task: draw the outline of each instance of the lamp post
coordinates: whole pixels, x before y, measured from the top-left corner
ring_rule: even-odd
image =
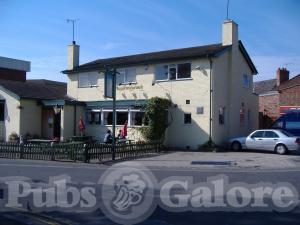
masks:
[[[116,114],[116,76],[118,72],[117,72],[116,68],[111,69],[107,67],[105,67],[105,84],[104,97],[108,98],[112,98],[113,102],[113,106],[112,125],[112,143],[111,147],[112,155],[112,160],[115,160],[115,142]]]

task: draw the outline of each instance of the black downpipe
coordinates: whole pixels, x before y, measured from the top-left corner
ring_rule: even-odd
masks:
[[[212,96],[213,92],[212,85],[212,68],[213,62],[211,56],[207,56],[209,57],[210,65],[210,100],[209,98],[210,102],[210,116],[209,121],[210,119],[209,126],[209,142],[210,144],[214,143],[212,141],[212,119],[213,121],[212,116]]]

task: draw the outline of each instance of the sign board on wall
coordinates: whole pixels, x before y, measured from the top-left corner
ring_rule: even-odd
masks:
[[[105,78],[104,82],[105,80],[104,91],[104,97],[109,98],[113,98],[113,91],[114,87],[113,89],[114,73],[111,71],[106,71],[105,74]]]

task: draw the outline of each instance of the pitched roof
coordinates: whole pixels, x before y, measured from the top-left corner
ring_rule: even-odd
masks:
[[[53,81],[47,80],[42,80],[44,79],[40,80],[28,80],[25,82],[14,81],[6,80],[0,80],[0,86],[4,87],[4,88],[20,97],[20,98],[39,99],[51,100],[52,99],[66,99],[66,100],[70,99],[67,95],[67,84],[62,82]]]
[[[271,80],[267,80],[256,82],[255,81],[253,85],[254,93],[259,94],[265,94],[272,91],[276,91],[277,89],[277,80],[275,79],[269,79]]]
[[[69,74],[100,69],[104,69],[105,66],[121,67],[128,66],[132,66],[144,64],[155,63],[160,63],[174,60],[187,59],[199,58],[208,57],[213,57],[232,47],[231,45],[223,46],[221,42],[216,44],[206,45],[193,47],[176,49],[154,52],[133,55],[117,57],[103,59],[99,59],[85,64],[80,65],[72,70],[67,70],[61,71],[65,74]],[[258,73],[255,66],[247,52],[242,42],[239,40],[239,48],[245,59],[253,74],[257,74]]]
[[[112,66],[116,67],[129,66],[151,63],[160,63],[166,61],[184,59],[188,59],[192,58],[201,57],[213,56],[221,52],[226,49],[228,49],[232,46],[224,46],[221,43],[217,44],[208,45],[193,47],[177,49],[162,51],[146,53],[126,56],[116,57],[112,58],[100,59],[81,65],[72,70],[66,70],[62,72],[68,74],[82,71],[86,71],[94,69],[104,68],[106,66]]]
[[[279,90],[281,90],[289,88],[296,86],[299,86],[300,84],[300,74],[297,75],[289,80],[287,81],[286,81],[279,86]]]

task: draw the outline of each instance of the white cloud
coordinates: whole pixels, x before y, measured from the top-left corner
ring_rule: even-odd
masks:
[[[118,48],[123,45],[122,43],[112,42],[108,42],[100,46],[101,49],[106,50],[110,50]]]

